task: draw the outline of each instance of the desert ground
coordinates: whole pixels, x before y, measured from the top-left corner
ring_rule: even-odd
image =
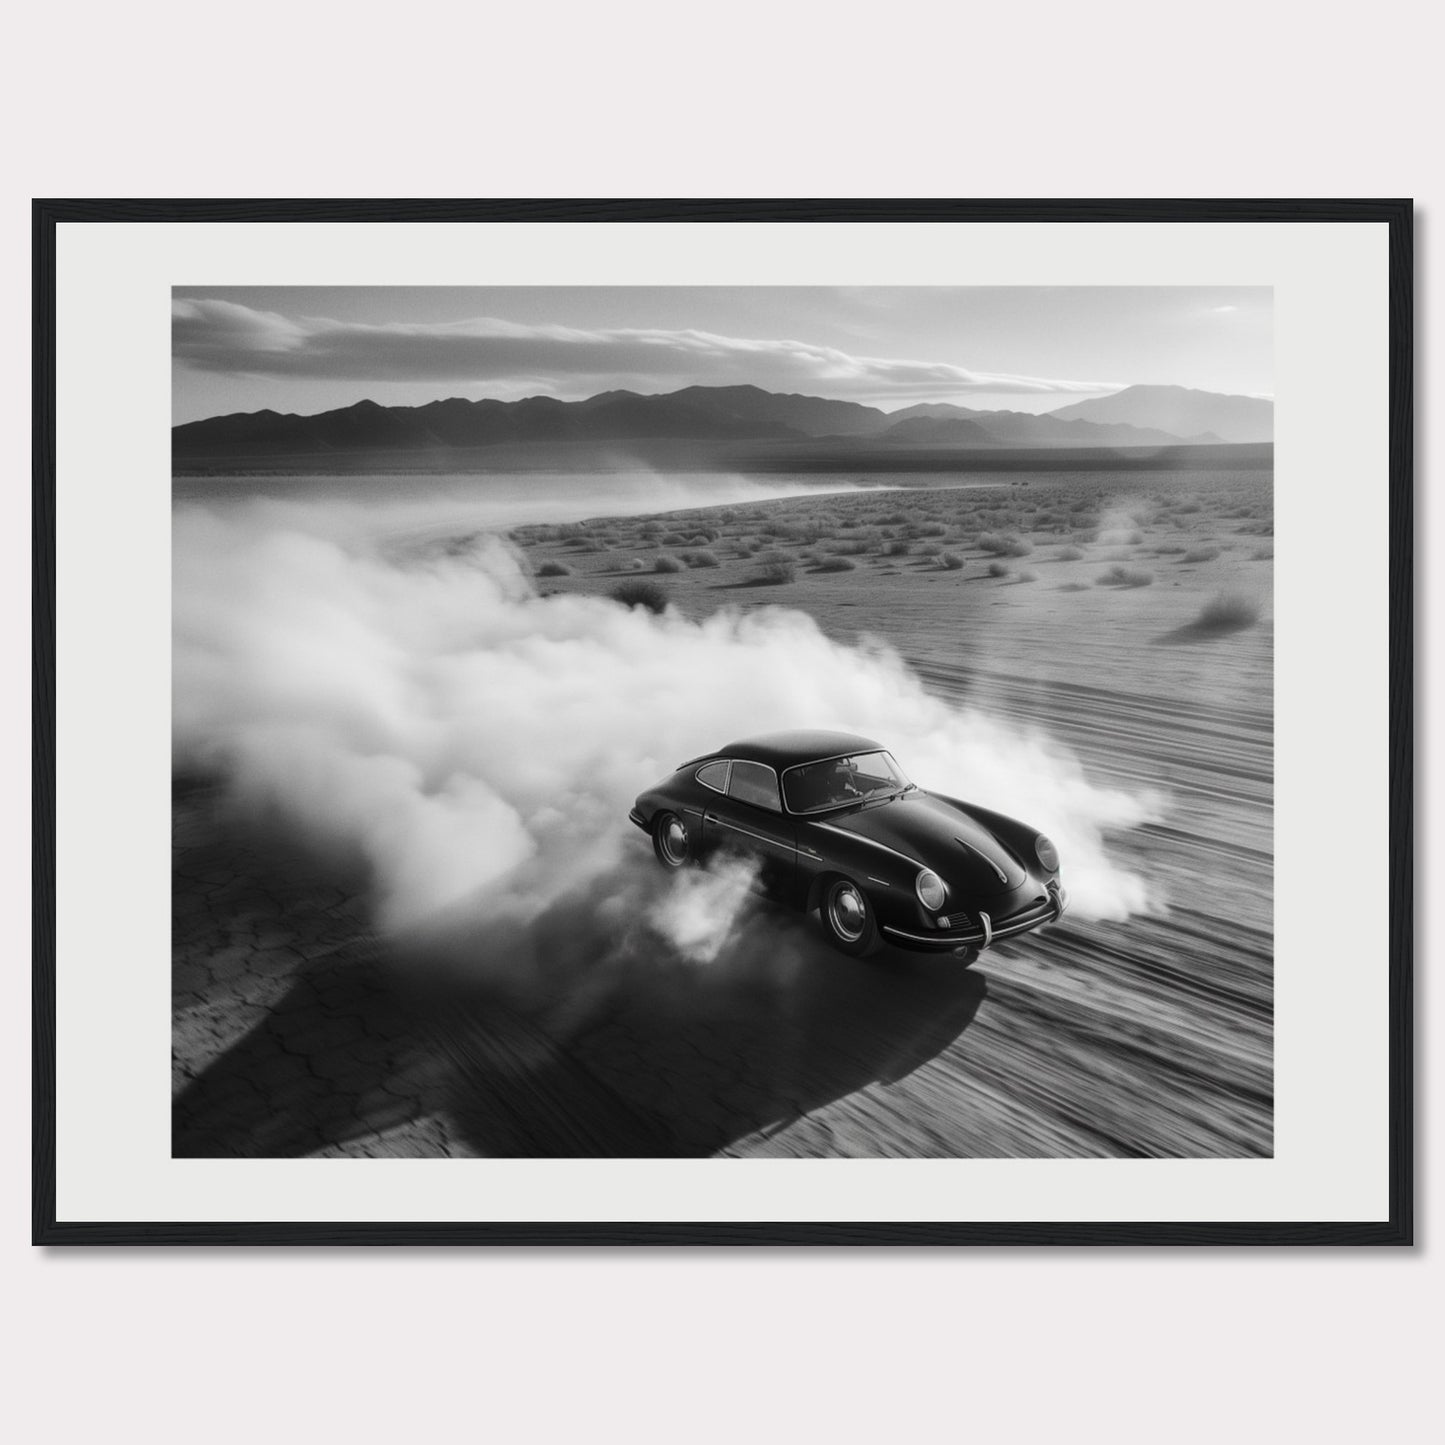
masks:
[[[513,528],[509,535],[541,593],[588,593],[701,619],[720,609],[799,608],[844,643],[876,637],[896,649],[936,695],[1061,740],[1099,782],[1155,791],[1168,801],[1156,819],[1109,835],[1110,853],[1152,885],[1154,904],[1115,922],[1073,918],[991,947],[972,963],[884,950],[862,962],[832,952],[813,922],[758,903],[712,968],[679,970],[658,956],[627,956],[599,975],[589,968],[588,931],[570,914],[487,945],[518,962],[505,976],[402,965],[410,943],[377,932],[360,882],[227,813],[214,778],[178,777],[174,797],[174,1153],[193,1156],[650,1156],[1261,1157],[1272,1153],[1272,508],[1269,472],[1037,473],[989,481],[904,478],[902,487]],[[647,840],[622,818],[640,870],[653,867]]]

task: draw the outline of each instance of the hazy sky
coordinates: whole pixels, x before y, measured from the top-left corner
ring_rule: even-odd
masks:
[[[369,398],[386,405],[413,405],[443,397],[514,399],[539,394],[574,400],[619,387],[652,394],[691,385],[755,384],[764,388],[859,401],[891,410],[925,400],[1041,412],[1137,383],[1168,383],[1221,392],[1272,395],[1272,291],[1268,288],[1162,287],[799,288],[661,287],[358,288],[354,287],[185,287],[173,292],[173,422],[261,408],[310,414]]]

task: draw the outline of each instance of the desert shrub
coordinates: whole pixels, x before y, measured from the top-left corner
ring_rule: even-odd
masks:
[[[690,569],[715,568],[720,564],[715,554],[710,551],[703,550],[684,553],[682,559]]]
[[[659,540],[660,545],[672,547],[686,545],[687,539],[681,532],[671,531],[662,535]]]
[[[540,565],[536,570],[536,576],[541,577],[558,577],[572,575],[572,569],[563,563],[555,561],[549,561]]]
[[[965,564],[963,558],[954,553],[946,552],[939,557],[939,564],[946,570],[961,570]]]
[[[1186,563],[1197,563],[1215,560],[1220,556],[1220,548],[1213,546],[1200,546],[1189,549],[1181,559]]]
[[[935,558],[941,555],[943,548],[942,544],[937,542],[925,542],[920,545],[917,550],[919,555],[927,557]]]
[[[1130,567],[1117,563],[1105,573],[1100,575],[1096,580],[1099,585],[1113,586],[1121,588],[1131,588],[1144,587],[1152,584],[1154,580],[1153,574],[1145,570]]]
[[[1033,570],[1026,569],[1019,572],[1017,581],[1021,583],[1031,583],[1037,581],[1037,575]]]
[[[683,563],[676,558],[664,555],[658,557],[654,560],[652,569],[654,573],[663,574],[677,573],[683,571]]]
[[[824,556],[817,564],[817,570],[824,573],[835,573],[852,571],[856,569],[856,564],[850,557],[839,555]]]
[[[625,570],[637,572],[646,570],[647,563],[641,557],[633,557],[624,564]]]
[[[1219,593],[1207,603],[1193,625],[1196,629],[1211,632],[1225,632],[1239,630],[1255,624],[1259,619],[1261,607],[1255,599],[1240,593]]]
[[[766,535],[770,535],[780,542],[791,542],[796,544],[813,545],[823,538],[833,536],[832,525],[821,524],[810,520],[796,523],[776,522],[770,526],[759,529]]]
[[[662,613],[666,608],[668,600],[665,591],[656,583],[644,580],[630,580],[618,584],[609,595],[615,600],[629,607],[642,607],[652,613]]]
[[[1012,569],[1005,563],[1001,561],[995,561],[988,564],[987,573],[990,577],[1000,578],[1008,576]]]
[[[752,575],[753,582],[764,585],[777,585],[794,582],[796,576],[796,562],[781,552],[763,553]]]
[[[896,557],[907,556],[910,551],[910,545],[906,540],[896,539],[883,544],[883,555],[889,557]]]
[[[1020,557],[1030,554],[1033,549],[1031,544],[1014,533],[1004,533],[984,532],[978,539],[977,544],[981,550],[992,555],[1011,557]]]
[[[579,540],[589,536],[588,530],[584,525],[568,523],[569,524],[559,524],[555,529],[553,535],[556,540]]]
[[[1081,548],[1070,545],[1060,549],[1055,559],[1059,561],[1074,561],[1082,559],[1084,554]]]

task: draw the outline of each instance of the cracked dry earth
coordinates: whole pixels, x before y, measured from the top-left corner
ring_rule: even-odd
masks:
[[[412,1019],[395,992],[358,897],[318,877],[299,860],[277,852],[262,839],[239,836],[219,820],[215,793],[201,786],[176,789],[173,829],[173,1151],[176,1156],[349,1154],[428,1155],[453,1152],[445,1120],[431,1106],[436,1071],[418,1047]]]

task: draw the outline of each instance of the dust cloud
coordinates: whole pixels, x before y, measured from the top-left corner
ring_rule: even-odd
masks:
[[[699,622],[581,595],[538,596],[519,555],[474,504],[459,519],[451,502],[412,499],[401,505],[278,501],[177,505],[174,515],[174,768],[221,774],[236,806],[279,821],[301,841],[367,873],[379,926],[393,932],[466,916],[523,928],[566,898],[636,895],[636,864],[648,844],[626,818],[635,795],[692,756],[744,735],[799,726],[853,730],[882,740],[916,783],[1029,820],[1058,843],[1075,911],[1088,918],[1121,918],[1152,905],[1143,881],[1110,858],[1105,835],[1158,814],[1158,797],[1098,786],[1055,740],[932,697],[894,652],[880,643],[850,647],[828,640],[809,615],[793,609],[723,610]],[[742,909],[746,879],[659,876],[642,915],[687,957],[706,963]],[[699,501],[673,489],[653,496],[653,510]],[[642,511],[642,497],[628,495],[626,511]],[[594,497],[588,515],[608,510]]]

